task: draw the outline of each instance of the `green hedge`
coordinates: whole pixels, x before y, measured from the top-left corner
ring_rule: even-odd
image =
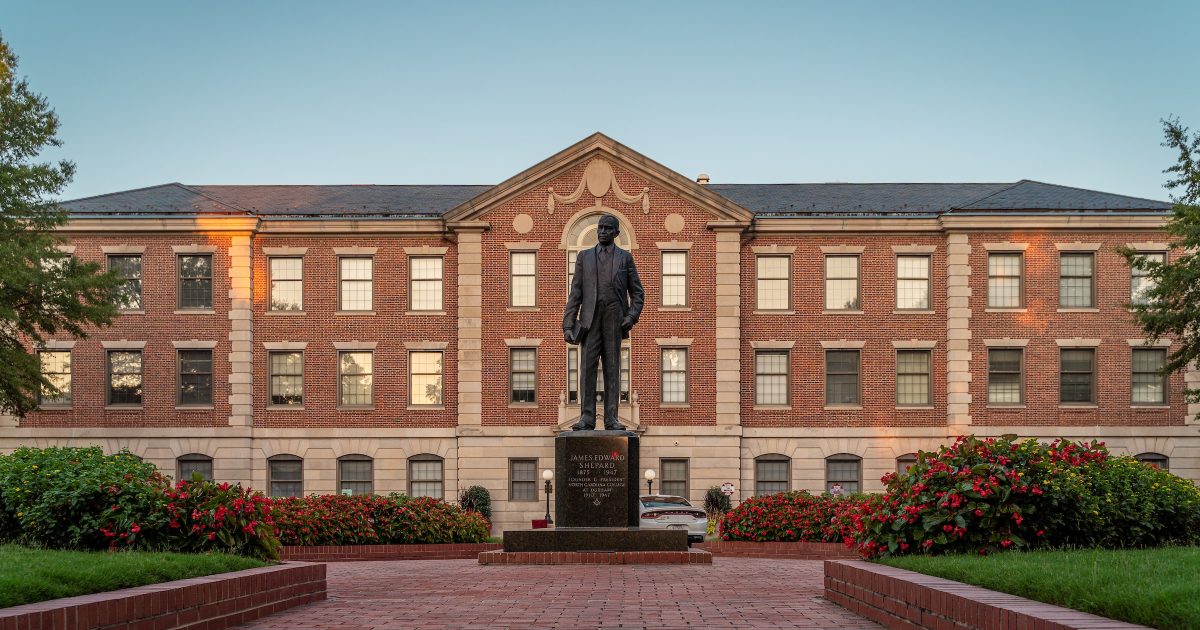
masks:
[[[369,495],[348,496],[334,495],[313,495],[301,498],[278,499],[273,502],[273,513],[279,537],[284,545],[422,544],[486,542],[488,535],[489,523],[480,513],[467,511],[443,501],[425,497],[415,498],[399,494],[385,496]]]

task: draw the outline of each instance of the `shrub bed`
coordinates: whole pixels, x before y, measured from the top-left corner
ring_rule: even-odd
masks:
[[[854,516],[876,500],[870,495],[833,496],[828,494],[812,495],[804,490],[751,498],[743,501],[738,507],[727,512],[720,522],[721,538],[726,541],[774,542],[843,542],[854,525]]]
[[[854,515],[850,535],[862,555],[869,558],[912,553],[976,553],[983,555],[1002,550],[1069,546],[1122,547],[1194,543],[1200,541],[1200,490],[1192,483],[1126,457],[1111,457],[1101,442],[1087,444],[1060,440],[1047,444],[1010,437],[979,439],[968,435],[934,453],[920,452],[916,463],[904,475],[886,474],[887,493],[871,508]]]
[[[487,541],[489,526],[487,520],[478,512],[468,512],[442,501],[425,497],[415,498],[397,494],[387,496],[367,495],[352,496],[322,495],[274,500],[273,505],[276,530],[283,544],[291,546],[385,544],[479,543]]]

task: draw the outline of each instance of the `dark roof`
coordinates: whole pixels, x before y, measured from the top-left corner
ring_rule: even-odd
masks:
[[[1149,211],[1166,213],[1171,207],[1169,203],[1024,180],[1015,183],[767,184],[712,184],[706,187],[762,217],[835,215],[840,216],[933,215],[951,212],[957,213],[1019,211],[1058,212],[1096,211],[1107,212]],[[62,204],[71,214],[154,215],[213,213],[271,216],[327,216],[418,217],[437,216],[492,188],[485,185],[184,185],[176,183],[68,201]]]

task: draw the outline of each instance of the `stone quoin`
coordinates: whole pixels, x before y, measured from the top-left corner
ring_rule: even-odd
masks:
[[[1199,407],[1183,400],[1184,383],[1200,387],[1196,370],[1162,379],[1153,373],[1175,341],[1148,345],[1126,306],[1144,283],[1115,249],[1127,245],[1152,256],[1167,255],[1167,203],[1029,181],[985,184],[722,184],[719,173],[696,182],[598,133],[494,186],[157,186],[65,202],[71,220],[62,229],[74,256],[118,269],[128,278],[127,307],[114,324],[79,340],[57,335],[41,349],[47,374],[70,389],[24,418],[0,418],[0,451],[27,445],[100,445],[110,452],[122,447],[176,475],[193,471],[278,494],[402,492],[456,500],[461,490],[478,484],[490,490],[496,531],[525,528],[547,512],[541,471],[554,468],[554,439],[579,418],[579,350],[563,342],[561,320],[576,252],[595,243],[596,220],[607,212],[621,222],[617,245],[631,252],[645,289],[645,310],[622,350],[620,421],[641,439],[640,468],[656,470],[655,491],[701,502],[707,488],[732,483],[734,501],[781,490],[881,490],[880,476],[963,433],[1102,440],[1115,452],[1139,455],[1187,478],[1200,479]]]

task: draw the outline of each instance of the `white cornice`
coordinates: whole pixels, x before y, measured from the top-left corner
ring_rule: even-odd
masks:
[[[57,230],[63,232],[251,232],[259,229],[259,221],[256,217],[198,216],[173,218],[131,218],[127,217],[111,218],[90,217],[86,218],[72,218]]]

